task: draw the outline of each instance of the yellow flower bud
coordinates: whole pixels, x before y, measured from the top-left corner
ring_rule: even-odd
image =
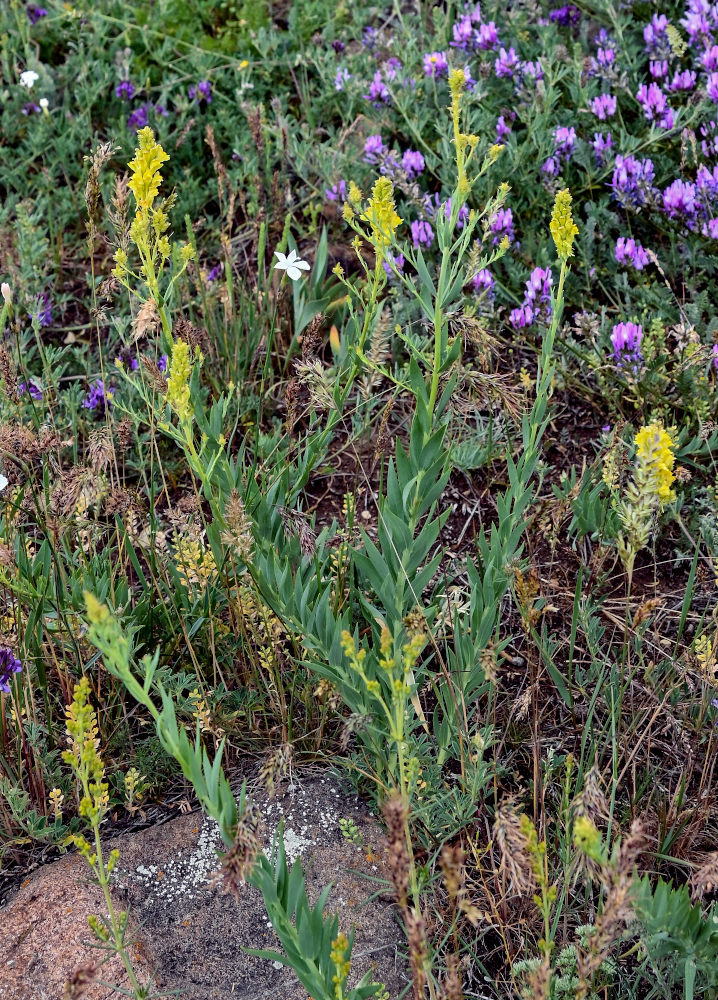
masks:
[[[562,189],[556,195],[550,229],[560,259],[566,261],[573,253],[574,236],[578,234],[578,230],[572,218],[571,207],[572,198],[568,189]]]

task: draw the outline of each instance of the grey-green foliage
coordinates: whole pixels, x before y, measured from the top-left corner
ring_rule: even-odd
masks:
[[[661,878],[653,889],[648,877],[637,881],[634,900],[635,912],[641,926],[640,936],[655,976],[650,978],[654,986],[654,993],[669,998],[676,996],[673,988],[681,984],[685,1000],[698,996],[718,997],[718,905],[714,903],[705,912],[699,904],[692,904],[688,886],[674,888]]]
[[[336,1000],[333,979],[337,969],[331,957],[332,946],[339,933],[337,914],[327,918],[324,913],[331,887],[325,887],[313,908],[309,903],[301,864],[297,858],[290,870],[287,863],[281,828],[274,842],[272,861],[262,854],[249,880],[261,890],[270,920],[284,950],[284,954],[271,950],[250,950],[249,954],[279,962],[292,968],[309,995],[316,1000]],[[357,985],[342,994],[348,1000],[364,1000],[375,995],[384,986],[371,980],[371,973],[367,973]],[[350,958],[353,942],[353,931],[344,954],[346,961]]]

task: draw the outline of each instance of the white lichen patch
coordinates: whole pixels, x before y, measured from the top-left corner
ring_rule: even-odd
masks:
[[[179,852],[162,863],[142,863],[133,870],[123,869],[121,861],[114,875],[119,884],[132,883],[142,887],[145,902],[159,901],[171,902],[191,899],[211,885],[215,874],[221,868],[219,855],[223,847],[217,824],[206,816],[202,823],[197,842],[193,849]],[[330,842],[336,835],[340,816],[352,811],[352,806],[345,800],[342,811],[318,807],[318,803],[311,796],[299,795],[295,796],[286,812],[277,801],[268,803],[264,811],[267,828],[272,831],[262,848],[269,858],[281,818],[284,818],[284,843],[288,866],[309,851]],[[337,798],[341,797],[338,790],[330,787],[327,791]],[[358,811],[358,800],[353,809]]]

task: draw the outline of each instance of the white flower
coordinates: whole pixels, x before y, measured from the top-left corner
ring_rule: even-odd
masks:
[[[8,480],[4,475],[0,474],[0,492],[2,492],[7,486],[9,481]]]
[[[41,98],[39,101],[39,105],[41,109],[46,110],[48,109],[49,105],[49,100],[46,98]]]
[[[31,70],[26,70],[20,74],[20,84],[29,90],[34,86],[35,82],[39,79],[39,74]]]
[[[11,304],[12,300],[12,290],[8,282],[3,282],[0,286],[0,293],[2,297],[6,304]]]
[[[301,271],[306,270],[310,270],[310,264],[299,258],[295,250],[291,250],[290,254],[286,256],[278,251],[275,251],[275,255],[279,260],[274,264],[275,269],[285,270],[289,278],[294,281],[298,280],[301,276]]]

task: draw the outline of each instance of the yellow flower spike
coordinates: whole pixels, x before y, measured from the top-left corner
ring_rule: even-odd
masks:
[[[366,213],[362,216],[362,220],[369,223],[372,231],[373,241],[376,249],[384,251],[394,238],[397,228],[403,221],[395,211],[392,182],[386,177],[380,177],[374,184],[371,197],[369,201]]]
[[[635,442],[637,450],[637,461],[642,464],[649,474],[652,489],[657,499],[663,503],[674,499],[671,487],[675,477],[673,471],[675,456],[673,452],[673,443],[670,436],[660,423],[652,423],[641,428],[636,435]]]
[[[146,127],[138,131],[139,145],[135,152],[135,158],[129,163],[129,167],[132,171],[132,176],[128,185],[135,197],[139,210],[147,210],[152,206],[154,199],[158,193],[162,178],[160,171],[163,163],[169,161],[169,156],[155,140],[154,133],[150,127]]]
[[[166,399],[181,421],[188,420],[191,414],[189,383],[191,372],[190,346],[184,341],[179,339],[174,342],[169,370]]]
[[[361,191],[354,181],[351,181],[349,188],[348,201],[352,207],[358,210],[360,208],[363,196]]]
[[[463,69],[458,68],[452,70],[449,74],[449,86],[452,98],[452,105],[454,102],[458,103],[466,85],[466,78]]]
[[[573,246],[574,238],[579,232],[572,217],[571,208],[572,199],[568,188],[559,191],[556,195],[550,229],[557,251],[558,257],[565,262],[573,253]]]

